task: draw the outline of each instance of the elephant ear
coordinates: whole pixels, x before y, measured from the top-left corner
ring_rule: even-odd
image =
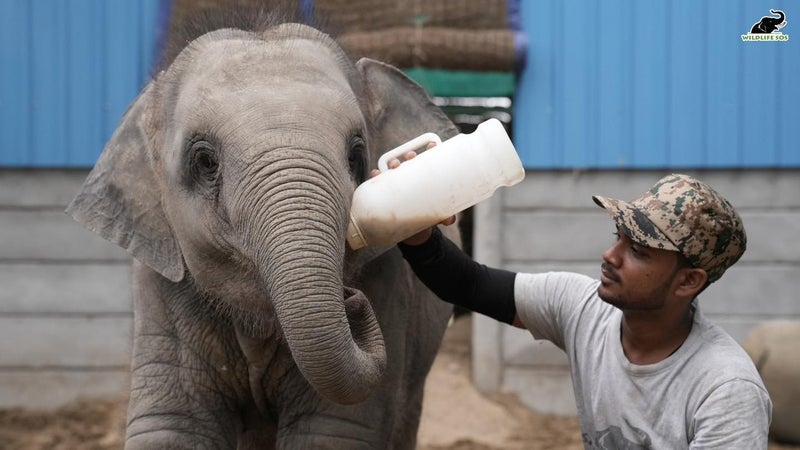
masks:
[[[420,86],[395,67],[367,58],[361,58],[356,65],[366,86],[372,133],[370,147],[372,151],[382,153],[392,149],[413,138],[427,132],[434,132],[444,141],[460,132]],[[376,165],[379,154],[371,154],[372,168]]]
[[[156,107],[155,103],[154,82],[151,82],[128,109],[83,185],[80,191],[68,206],[66,212],[87,229],[120,246],[135,258],[173,282],[179,281],[185,276],[182,255],[162,207],[160,186],[154,168],[154,142],[160,140],[161,125],[154,118]]]
[[[390,65],[367,58],[361,58],[356,65],[364,81],[368,99],[368,105],[371,125],[370,162],[375,168],[380,155],[424,133],[435,132],[443,141],[457,135],[460,131],[439,107],[434,104],[431,98],[424,89],[398,69]],[[364,260],[375,259],[390,248],[367,247],[360,251],[365,253]],[[443,227],[442,231],[460,247],[461,243],[460,233],[457,227]]]

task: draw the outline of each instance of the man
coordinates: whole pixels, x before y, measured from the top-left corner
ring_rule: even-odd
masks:
[[[609,213],[616,224],[616,240],[602,255],[600,281],[574,273],[525,274],[490,268],[472,261],[434,227],[398,245],[419,278],[444,300],[525,329],[536,339],[548,339],[567,353],[585,448],[618,449],[766,449],[772,402],[750,358],[732,338],[702,315],[695,297],[718,278],[745,252],[746,235],[740,218],[729,202],[704,183],[687,175],[673,174],[658,181],[649,191],[630,203],[598,196],[592,199]]]

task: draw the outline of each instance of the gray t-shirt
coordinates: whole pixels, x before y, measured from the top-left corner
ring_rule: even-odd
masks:
[[[663,361],[649,365],[633,365],[625,357],[621,344],[621,311],[601,300],[597,294],[599,281],[574,273],[549,273],[545,274],[517,274],[515,281],[515,302],[519,317],[535,339],[547,339],[565,351],[568,356],[585,449],[766,449],[772,404],[761,379],[751,360],[741,347],[719,327],[707,320],[696,307],[691,333],[679,349]]]

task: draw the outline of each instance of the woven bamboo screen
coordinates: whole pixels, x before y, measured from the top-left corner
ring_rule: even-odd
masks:
[[[515,30],[511,29],[508,22],[508,0],[314,0],[313,15],[318,23],[333,31],[342,47],[354,58],[365,56],[403,68],[417,67],[487,71],[514,71],[518,50],[515,46]],[[262,7],[270,3],[262,0],[173,0],[172,25],[200,12],[235,6]]]
[[[507,28],[507,0],[339,0],[315,0],[314,4],[316,15],[330,19],[334,23],[341,25],[345,30],[353,32],[379,30],[391,27],[410,26],[422,22],[429,27],[459,28],[467,30],[484,29],[500,29]]]
[[[322,16],[341,27],[342,31],[338,39],[341,45],[355,57],[365,56],[386,62],[402,68],[419,67],[450,69],[512,71],[515,66],[515,31],[508,27],[507,0],[315,0],[316,15]]]

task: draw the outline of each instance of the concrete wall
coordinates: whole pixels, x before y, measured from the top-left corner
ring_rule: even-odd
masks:
[[[62,212],[88,174],[81,170],[0,170],[0,406],[55,407],[81,396],[112,397],[126,392],[131,329],[130,260],[125,252],[82,228]],[[613,222],[589,198],[594,192],[631,200],[665,173],[661,172],[528,172],[524,182],[504,190],[474,209],[475,258],[485,263],[520,271],[570,270],[597,276],[601,253],[612,240]],[[742,260],[700,298],[701,308],[740,341],[757,322],[778,318],[800,318],[800,302],[795,301],[800,279],[800,171],[773,171],[693,172],[726,195],[740,211],[749,235],[749,248]],[[528,333],[476,315],[474,319],[473,354],[475,383],[485,392],[514,391],[534,410],[566,414],[574,413],[572,391],[563,353],[547,342],[534,342]]]
[[[556,270],[574,271],[597,277],[602,253],[612,241],[613,223],[608,215],[593,203],[590,196],[595,193],[628,200],[633,199],[668,172],[660,171],[639,171],[543,172],[529,171],[523,182],[511,188],[499,191],[493,198],[477,206],[475,212],[475,258],[483,263],[518,271],[536,272]],[[800,280],[800,170],[754,171],[683,171],[705,181],[729,199],[742,216],[748,236],[748,248],[743,258],[699,298],[700,309],[740,342],[757,323],[775,319],[800,319],[800,304],[797,300]],[[473,321],[473,376],[478,387],[485,392],[514,391],[530,407],[543,413],[575,414],[574,400],[565,354],[547,341],[534,341],[528,332],[495,322],[483,316],[475,315]]]
[[[40,408],[56,407],[80,396],[117,396],[128,389],[128,359],[132,321],[130,294],[129,258],[125,252],[82,228],[62,211],[78,190],[88,172],[63,170],[44,171],[0,170],[0,407],[21,406]]]

